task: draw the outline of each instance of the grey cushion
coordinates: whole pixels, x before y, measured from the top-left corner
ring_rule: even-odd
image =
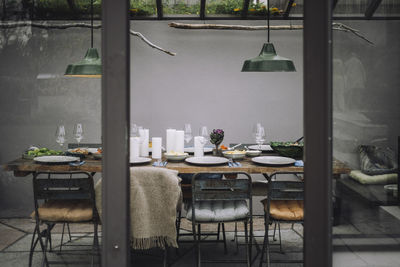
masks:
[[[200,201],[195,204],[195,220],[199,222],[211,222],[232,221],[246,218],[249,214],[249,209],[245,200],[229,200],[227,201]],[[192,206],[190,205],[187,210],[186,218],[190,220],[192,219]]]

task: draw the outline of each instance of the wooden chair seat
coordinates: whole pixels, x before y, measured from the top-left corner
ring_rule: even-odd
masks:
[[[75,201],[67,200],[51,200],[44,203],[38,208],[39,218],[40,220],[54,222],[74,222],[91,221],[93,217],[93,205],[90,200],[73,200]],[[35,217],[35,211],[30,215],[34,219]]]

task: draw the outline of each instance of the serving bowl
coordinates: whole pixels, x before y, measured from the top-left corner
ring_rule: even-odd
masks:
[[[262,151],[258,150],[247,150],[246,152],[246,156],[251,157],[255,157],[261,155]]]
[[[224,151],[222,152],[224,156],[224,157],[234,159],[243,159],[245,157],[246,153],[246,151],[242,150],[234,150],[232,151]]]
[[[189,154],[185,152],[186,153],[180,153],[174,152],[172,153],[164,153],[165,158],[170,161],[182,161],[187,157],[188,157]]]
[[[303,157],[303,153],[304,143],[300,142],[299,143],[289,142],[270,142],[270,145],[275,152],[282,156],[287,157],[298,159],[302,158]]]

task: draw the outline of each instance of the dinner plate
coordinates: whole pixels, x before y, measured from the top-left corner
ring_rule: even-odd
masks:
[[[164,153],[164,155],[167,160],[174,161],[182,161],[186,158],[188,157],[188,153],[178,154],[172,154]]]
[[[273,150],[271,146],[269,145],[260,145],[262,146],[256,145],[251,145],[247,147],[250,149],[255,150],[259,150],[265,152],[273,152]]]
[[[142,164],[151,162],[152,160],[151,158],[139,157],[135,157],[137,158],[133,158],[130,160],[130,164]]]
[[[204,157],[190,157],[185,159],[186,162],[197,165],[218,165],[227,163],[229,161],[228,159],[223,157],[206,156]]]
[[[291,158],[278,156],[259,156],[261,157],[257,157],[250,159],[254,162],[259,164],[268,165],[280,166],[281,165],[288,165],[293,164],[296,160]]]
[[[184,149],[184,153],[185,152],[193,154],[194,152],[194,147],[185,147]],[[204,153],[209,153],[213,151],[213,148],[211,147],[204,147]]]
[[[41,157],[36,157],[33,159],[35,162],[53,164],[57,164],[63,163],[61,164],[68,163],[78,161],[81,159],[79,157],[65,156],[39,156]]]

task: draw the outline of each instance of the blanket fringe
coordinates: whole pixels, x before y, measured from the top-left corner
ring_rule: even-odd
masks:
[[[166,236],[156,236],[158,237],[140,238],[133,238],[133,240],[131,240],[131,245],[133,249],[144,250],[157,247],[158,248],[164,249],[167,247],[171,247],[178,248],[178,245],[176,240]]]

